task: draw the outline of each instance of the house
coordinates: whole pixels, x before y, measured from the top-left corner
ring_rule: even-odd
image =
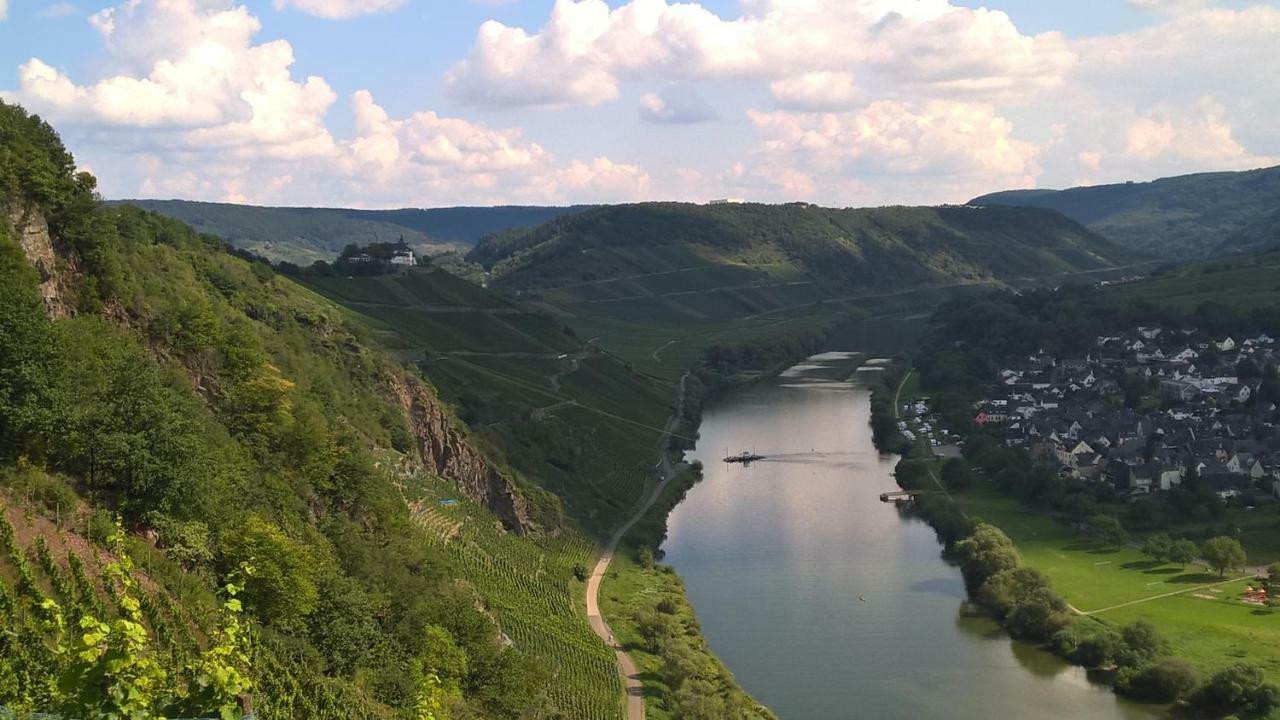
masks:
[[[416,259],[413,251],[409,249],[402,249],[395,252],[390,262],[392,265],[413,267],[416,263]]]
[[[1177,486],[1180,486],[1185,478],[1185,468],[1180,465],[1163,465],[1160,469],[1158,481],[1159,487],[1162,491],[1167,491]]]
[[[1242,403],[1246,403],[1252,395],[1252,389],[1248,384],[1236,383],[1227,386],[1222,396],[1234,402]]]
[[[1218,350],[1222,352],[1230,352],[1235,350],[1237,346],[1235,340],[1228,336],[1225,340],[1215,343]]]
[[[348,262],[353,263],[370,263],[374,261],[372,257],[365,253],[358,253],[348,258]]]

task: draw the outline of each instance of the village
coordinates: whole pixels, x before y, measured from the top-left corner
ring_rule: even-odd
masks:
[[[1280,425],[1276,420],[1280,386],[1275,376],[1280,353],[1272,337],[1215,338],[1201,331],[1141,326],[1120,336],[1102,336],[1077,354],[1060,355],[1042,351],[1003,368],[975,406],[975,422],[1013,447],[1021,447],[1065,478],[1110,485],[1119,496],[1140,496],[1167,491],[1196,476],[1221,499],[1247,505],[1280,497]]]

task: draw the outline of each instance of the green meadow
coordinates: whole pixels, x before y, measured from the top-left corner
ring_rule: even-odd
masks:
[[[1026,564],[1046,574],[1054,590],[1079,611],[1104,622],[1119,625],[1142,619],[1155,625],[1170,644],[1171,653],[1195,663],[1205,674],[1242,660],[1262,666],[1273,680],[1280,679],[1280,614],[1239,600],[1250,580],[1238,580],[1245,572],[1230,573],[1225,580],[1201,565],[1180,566],[1152,561],[1134,548],[1104,548],[1057,518],[1029,510],[1014,501],[982,487],[953,497],[970,517],[996,524],[1014,540]],[[1266,524],[1273,529],[1280,519],[1274,511],[1234,514],[1231,519],[1251,523],[1256,532]],[[1272,544],[1251,545],[1249,532],[1240,533],[1249,551],[1251,564],[1276,560]]]

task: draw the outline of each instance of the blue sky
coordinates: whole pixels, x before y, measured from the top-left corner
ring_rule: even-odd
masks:
[[[48,117],[112,197],[156,196],[266,203],[370,206],[624,201],[742,196],[765,201],[809,200],[838,205],[953,202],[1005,187],[1061,186],[1279,163],[1280,135],[1272,119],[1280,109],[1280,4],[1266,1],[1096,0],[1086,3],[950,0],[647,0],[489,0],[0,0],[0,94]]]

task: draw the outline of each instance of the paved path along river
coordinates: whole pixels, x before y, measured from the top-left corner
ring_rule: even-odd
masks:
[[[880,492],[897,489],[892,476],[894,459],[879,456],[870,442],[868,392],[860,386],[835,380],[850,367],[848,358],[827,354],[795,367],[780,379],[741,390],[706,408],[696,458],[704,461],[705,478],[672,513],[666,559],[681,573],[709,643],[745,688],[785,720],[831,720],[837,718],[981,720],[1004,718],[1119,720],[1150,720],[1160,716],[1147,708],[1126,703],[1087,680],[1084,673],[1031,646],[1012,642],[990,622],[961,616],[964,588],[958,571],[943,561],[932,529],[878,500]],[[752,449],[771,458],[745,467],[720,462],[725,453]]]
[[[637,667],[630,656],[615,639],[612,630],[602,615],[599,606],[599,595],[600,587],[618,546],[624,536],[644,515],[660,496],[666,487],[676,476],[679,470],[667,451],[668,442],[683,413],[687,375],[679,380],[675,409],[665,428],[657,450],[660,454],[658,482],[627,522],[614,533],[588,579],[586,594],[587,617],[592,630],[614,651],[624,686],[627,720],[645,720],[645,709],[643,686]]]

